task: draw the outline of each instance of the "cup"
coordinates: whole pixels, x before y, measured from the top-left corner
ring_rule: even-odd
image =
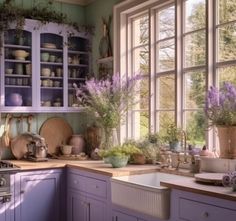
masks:
[[[29,82],[27,78],[23,78],[23,80],[22,84],[25,86],[26,86],[30,83]]]
[[[16,79],[15,78],[11,78],[10,81],[10,85],[16,85]]]
[[[32,64],[27,64],[26,67],[26,75],[31,75],[32,73]]]
[[[10,85],[10,78],[5,78],[5,83],[6,85]]]
[[[54,55],[50,55],[49,58],[50,63],[51,62],[55,62],[56,60],[56,56]]]
[[[72,151],[72,146],[70,145],[65,145],[61,146],[61,151],[63,155],[70,155]]]
[[[23,75],[23,64],[22,63],[18,63],[16,64],[15,65],[15,73],[19,75]]]
[[[63,74],[62,68],[56,68],[56,76],[58,77],[62,77],[62,72]]]
[[[17,78],[16,83],[17,85],[21,86],[23,83],[23,79],[21,78]]]
[[[42,86],[47,87],[49,86],[49,81],[47,80],[42,80]]]

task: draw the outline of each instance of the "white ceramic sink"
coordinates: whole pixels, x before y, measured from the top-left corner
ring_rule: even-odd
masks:
[[[160,181],[168,181],[182,178],[181,176],[157,172],[155,173],[143,174],[118,177],[111,178],[111,183],[112,203],[129,209],[161,219],[168,219],[170,214],[170,189],[166,187],[160,186]]]

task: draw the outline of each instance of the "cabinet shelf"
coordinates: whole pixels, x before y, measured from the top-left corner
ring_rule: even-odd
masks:
[[[44,76],[40,76],[41,79],[49,79],[62,80],[64,78],[60,77],[52,77],[48,76],[50,77]]]
[[[68,54],[80,54],[89,55],[89,52],[81,51],[76,51],[70,50],[69,49]]]
[[[23,60],[9,59],[5,59],[5,62],[14,63],[31,63],[31,60]]]
[[[31,49],[31,47],[30,46],[22,45],[7,44],[4,44],[5,49],[6,48],[10,48],[23,49]]]
[[[64,65],[62,64],[64,63],[54,62],[41,62],[41,64],[46,65],[60,66]]]
[[[60,87],[41,87],[41,89],[52,90],[62,90],[64,88]]]
[[[31,86],[17,85],[5,85],[5,88],[18,88],[27,89],[31,88]]]
[[[88,67],[88,65],[86,64],[70,64],[67,66],[72,67]]]
[[[83,78],[68,78],[68,80],[72,80],[81,81],[85,81],[87,79]]]
[[[5,77],[20,78],[18,77],[23,78],[29,78],[32,76],[30,75],[26,75],[12,74],[5,74]]]
[[[41,51],[54,52],[63,52],[63,49],[59,49],[55,48],[56,49],[48,48],[41,48]]]

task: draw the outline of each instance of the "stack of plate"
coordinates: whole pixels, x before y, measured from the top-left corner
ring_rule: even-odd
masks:
[[[43,43],[42,46],[44,48],[56,49],[56,45],[52,43]]]

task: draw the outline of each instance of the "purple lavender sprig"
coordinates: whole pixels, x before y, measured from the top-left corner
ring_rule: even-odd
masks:
[[[136,84],[140,78],[140,75],[136,75],[132,77],[125,78],[127,77],[120,78],[119,74],[115,74],[112,79],[98,80],[94,78],[86,81],[85,84],[78,88],[76,84],[74,84],[76,91],[76,95],[79,102],[80,106],[84,107],[89,112],[96,116],[98,120],[104,128],[117,128],[124,118],[127,112],[130,107],[138,102],[138,97],[136,93],[138,89]]]
[[[236,88],[233,84],[226,82],[225,82],[220,90],[214,87],[210,87],[210,89],[207,94],[206,98],[206,102],[205,111],[207,117],[210,121],[210,126],[216,125],[229,126],[236,126]]]

